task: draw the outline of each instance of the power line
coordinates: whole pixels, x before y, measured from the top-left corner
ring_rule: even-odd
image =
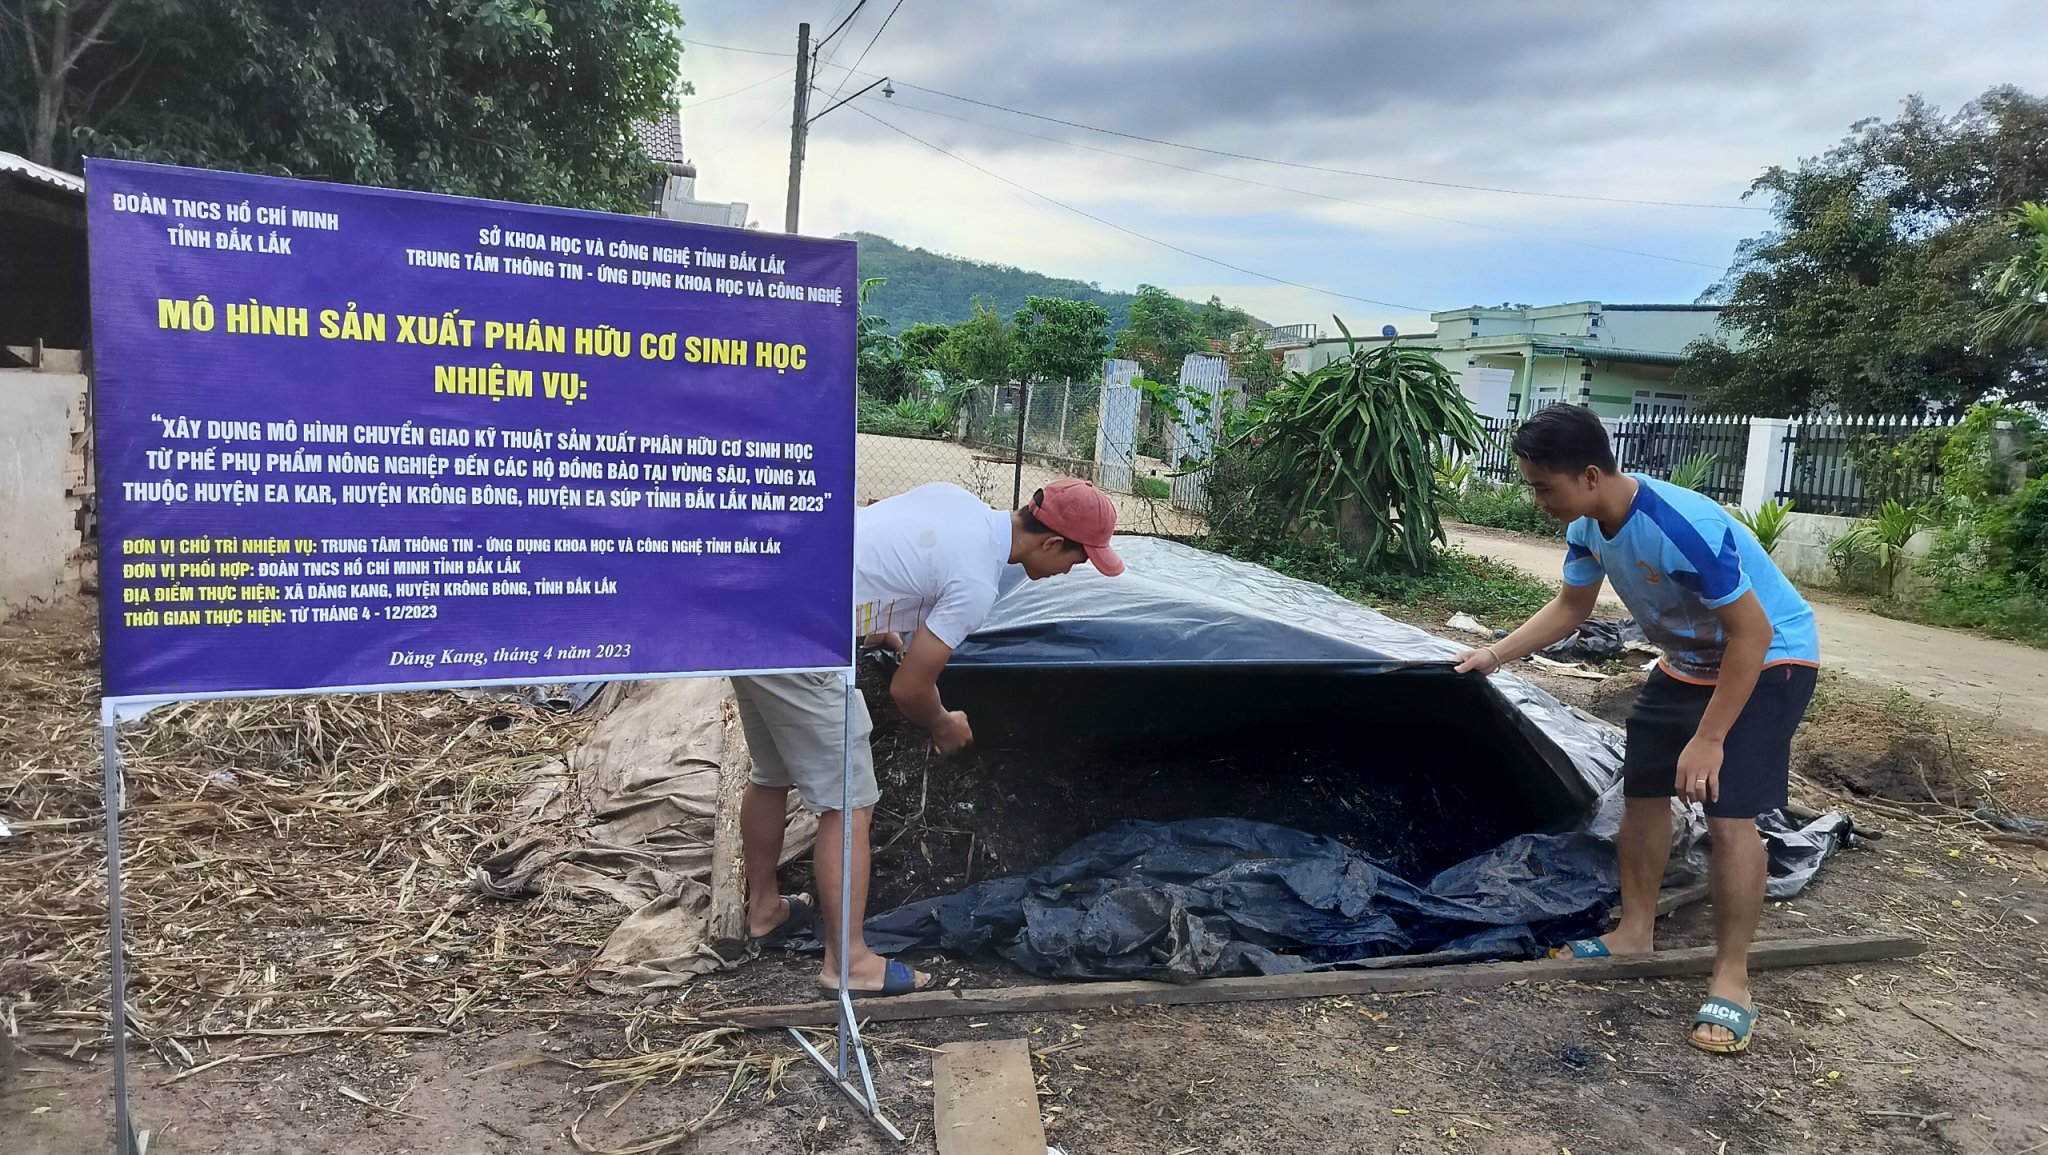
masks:
[[[1122,138],[1228,158],[1292,168],[1394,182],[1452,189],[1555,199],[1667,207],[1748,211],[1768,211],[1759,206],[1667,201],[1552,192],[1477,185],[1400,176],[1283,160],[1211,148],[1115,130],[1011,108],[997,104],[904,82],[897,82],[903,87],[1017,115]]]
[[[818,41],[814,49],[814,53],[822,53],[830,41],[854,19],[865,6],[867,0],[857,0],[852,9],[825,37]]]
[[[772,111],[744,133],[734,136],[703,159],[703,163],[707,163],[741,141],[751,138],[773,119],[778,116],[793,103],[794,95],[784,98],[776,109]]]
[[[750,48],[705,42],[687,37],[680,38],[685,43],[704,48],[748,54],[794,58],[795,53]]]
[[[858,71],[860,64],[864,62],[866,56],[878,40],[903,4],[904,0],[897,0],[888,15],[856,60],[854,65],[848,69],[828,99],[836,99],[841,89]]]
[[[794,68],[787,68],[776,73],[739,88],[714,96],[701,99],[684,106],[685,111],[693,110],[707,104],[740,94],[776,80],[790,76],[793,72]]]
[[[1553,243],[1567,244],[1609,252],[1720,270],[1722,266],[1668,255],[1601,244],[1572,238],[1532,233],[1500,226],[1363,201],[1357,199],[1253,179],[1082,143],[953,114],[898,101],[895,107],[1102,154],[1261,188],[1429,220],[1469,227]]]
[[[1427,308],[1371,298],[1301,283],[1248,268],[1171,243],[1116,223],[1032,189],[909,132],[857,105],[852,105],[853,110],[883,126],[931,150],[946,156],[1004,184],[1065,210],[1107,227],[1163,248],[1246,275],[1279,284],[1325,295],[1408,312],[1427,313]]]
[[[1408,177],[1283,160],[1140,135],[1026,111],[904,81],[896,81],[899,86],[1011,114],[1126,139],[1239,160],[1354,177],[1461,190],[1554,199],[1663,207],[1755,212],[1769,211],[1765,206],[1612,197],[1488,186]],[[745,52],[764,51],[690,41],[703,46]],[[786,56],[790,53],[766,53]]]

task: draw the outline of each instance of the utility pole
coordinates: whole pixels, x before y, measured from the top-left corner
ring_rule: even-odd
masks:
[[[799,24],[790,160],[784,230],[792,235],[798,231],[802,170],[808,134],[808,100],[810,85],[810,26],[807,22]]]
[[[798,231],[802,173],[806,157],[809,127],[813,122],[879,87],[886,99],[894,95],[888,76],[878,79],[814,115],[809,113],[809,100],[815,60],[809,37],[811,25],[802,22],[799,27],[795,94],[784,231],[793,235]],[[833,39],[830,34],[819,44],[817,54],[822,55],[823,44]]]

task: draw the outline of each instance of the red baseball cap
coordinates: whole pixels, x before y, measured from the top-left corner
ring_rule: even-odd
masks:
[[[1125,564],[1110,544],[1115,531],[1117,512],[1111,500],[1091,483],[1077,478],[1061,478],[1047,484],[1034,495],[1030,510],[1041,523],[1059,535],[1083,546],[1088,559],[1097,571],[1108,578],[1124,572]]]

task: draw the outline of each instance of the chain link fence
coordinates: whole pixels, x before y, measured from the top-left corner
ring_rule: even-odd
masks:
[[[857,500],[864,505],[936,481],[962,486],[995,508],[1015,508],[1050,481],[1067,476],[1084,478],[1101,487],[1118,507],[1120,532],[1182,536],[1202,532],[1199,511],[1175,505],[1164,421],[1131,383],[1136,367],[1110,361],[1101,380],[932,387],[928,395],[890,406],[863,403],[857,447]]]

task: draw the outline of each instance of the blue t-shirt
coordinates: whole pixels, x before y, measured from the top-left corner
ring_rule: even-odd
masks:
[[[1754,590],[1775,631],[1765,664],[1819,664],[1818,637],[1811,608],[1746,528],[1713,499],[1657,479],[1631,473],[1640,486],[1628,516],[1616,536],[1608,540],[1595,518],[1579,518],[1567,528],[1563,581],[1572,586],[1596,585],[1605,577],[1642,628],[1649,641],[1663,651],[1666,672],[1687,681],[1711,683],[1718,677],[1726,638],[1716,611]]]

